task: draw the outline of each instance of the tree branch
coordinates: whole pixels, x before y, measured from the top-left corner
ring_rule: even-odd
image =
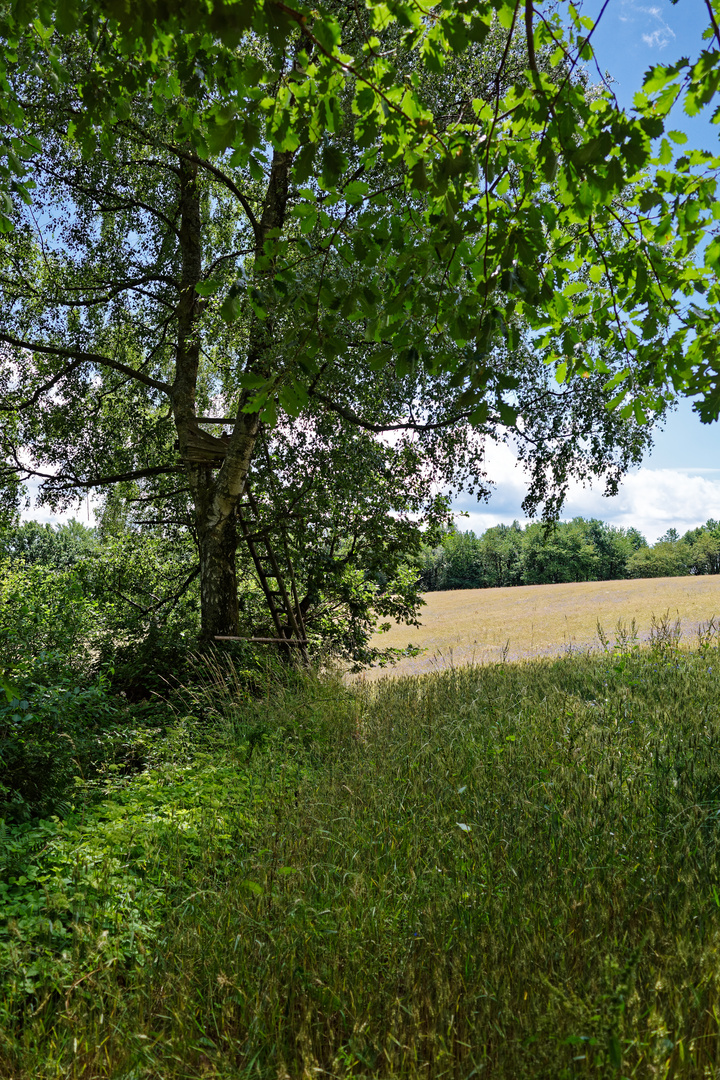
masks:
[[[85,292],[96,289],[108,289],[106,295],[84,299],[69,298],[65,299],[61,297],[53,300],[53,306],[80,307],[89,307],[108,302],[124,291],[138,291],[154,300],[158,300],[157,297],[140,289],[140,286],[154,282],[164,284],[179,290],[180,285],[177,279],[165,275],[151,274],[141,277],[128,279],[108,288],[109,283],[85,286],[63,286],[67,292],[80,291]]]
[[[136,380],[169,396],[171,392],[170,385],[162,381],[156,380],[133,368],[118,361],[93,353],[87,353],[82,350],[63,348],[47,345],[43,345],[16,338],[8,333],[0,331],[0,341],[31,352],[35,352],[62,357],[75,360],[79,363],[87,363],[116,370]]]
[[[169,143],[168,148],[179,157],[184,159],[197,166],[202,168],[230,190],[241,204],[250,222],[257,243],[261,243],[262,237],[259,223],[247,198],[232,180],[223,171],[206,160],[202,159],[196,155],[183,150]]]
[[[720,27],[714,13],[710,0],[705,0],[705,4],[710,18],[718,45],[720,45]]]
[[[397,424],[380,424],[371,422],[364,419],[352,409],[334,401],[316,389],[313,393],[315,397],[333,411],[356,426],[377,434],[392,431],[401,431],[410,430],[418,432],[437,430],[451,426],[462,420],[467,420],[471,414],[472,410],[468,410],[434,423],[420,424],[413,422],[409,422]]]
[[[43,394],[52,389],[61,379],[70,374],[80,365],[81,361],[75,360],[56,375],[49,381],[40,386],[31,396],[23,402],[10,406],[0,406],[0,412],[13,412],[27,408],[35,404]]]
[[[160,466],[118,474],[103,476],[90,480],[83,480],[61,474],[48,474],[19,463],[15,466],[6,466],[0,469],[1,474],[21,473],[28,477],[33,477],[59,482],[62,490],[77,488],[88,488],[107,485],[113,483],[150,477],[165,474],[178,473],[182,472],[182,466]]]
[[[525,0],[525,19],[526,39],[528,54],[528,60],[529,68],[536,74],[538,74],[534,43],[533,18],[534,11],[533,6],[533,0]]]
[[[159,475],[183,472],[180,465],[174,466],[158,466],[126,473],[103,476],[88,481],[76,480],[62,486],[69,487],[96,487],[118,482],[140,479]],[[60,475],[57,479],[66,479]]]

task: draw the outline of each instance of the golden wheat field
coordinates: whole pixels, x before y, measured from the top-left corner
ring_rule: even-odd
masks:
[[[382,647],[416,645],[425,650],[419,657],[404,659],[389,669],[374,669],[369,676],[418,674],[460,664],[497,661],[505,657],[508,661],[560,654],[566,651],[598,646],[598,622],[612,642],[616,638],[618,622],[630,630],[634,619],[639,641],[649,639],[653,618],[679,620],[684,641],[691,642],[701,625],[720,614],[720,576],[699,576],[448,591],[427,593],[420,617],[422,625],[418,628],[394,623],[388,633],[376,635],[373,642]]]

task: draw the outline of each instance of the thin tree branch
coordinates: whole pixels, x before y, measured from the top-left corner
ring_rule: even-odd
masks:
[[[88,488],[107,485],[113,483],[138,479],[165,474],[178,473],[182,472],[182,466],[160,466],[118,474],[103,476],[88,480],[81,480],[76,477],[71,477],[61,474],[48,474],[19,463],[15,466],[5,466],[0,471],[4,475],[23,473],[25,477],[34,477],[58,482],[61,490],[76,488]]]
[[[528,62],[530,70],[538,75],[538,71],[534,43],[533,18],[534,11],[533,6],[533,0],[525,0],[525,19],[526,39],[528,54]]]
[[[154,282],[169,285],[179,290],[179,282],[174,278],[164,275],[152,274],[141,277],[128,279],[109,288],[106,295],[98,297],[91,297],[86,299],[64,298],[60,297],[53,300],[53,306],[80,307],[89,307],[108,302],[124,291],[136,291],[156,301],[161,302],[158,297],[139,288],[140,286]],[[85,292],[95,289],[107,288],[108,283],[95,285],[91,284],[87,286],[64,286],[66,292],[79,291]]]
[[[469,418],[473,410],[469,410],[454,415],[444,420],[433,423],[421,424],[410,422],[395,424],[374,423],[364,419],[352,409],[334,401],[316,389],[313,393],[315,397],[333,411],[354,425],[377,434],[392,431],[401,431],[410,430],[418,432],[422,432],[442,429]]]
[[[116,370],[136,380],[169,396],[173,390],[169,384],[146,375],[140,371],[122,363],[94,353],[87,353],[82,350],[63,348],[31,342],[17,338],[5,332],[0,331],[0,341],[28,351],[57,356],[75,360],[79,363],[87,363]]]
[[[718,45],[720,45],[720,28],[714,14],[710,0],[705,0],[705,4],[710,18]]]
[[[70,374],[80,366],[81,360],[75,360],[56,375],[49,381],[40,386],[26,401],[10,406],[0,406],[0,412],[13,412],[27,408],[35,404],[41,396],[50,390],[63,378]]]
[[[96,487],[118,482],[146,478],[166,474],[179,473],[183,471],[180,465],[174,466],[160,466],[118,474],[103,476],[86,481],[76,480],[62,486],[73,487]],[[61,475],[58,479],[64,479]]]
[[[125,500],[130,504],[134,503],[155,502],[171,498],[177,495],[188,493],[192,490],[188,487],[176,489],[170,492],[139,496],[139,497]]]

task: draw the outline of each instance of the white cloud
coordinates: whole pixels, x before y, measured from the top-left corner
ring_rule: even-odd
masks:
[[[661,49],[665,48],[676,36],[672,30],[664,22],[661,27],[654,30],[650,33],[642,33],[642,39],[649,47]]]
[[[720,519],[720,468],[655,468],[642,467],[626,475],[615,498],[602,497],[602,484],[584,488],[578,483],[572,485],[563,512],[564,520],[579,516],[596,518],[620,527],[636,527],[652,544],[672,526],[682,533],[703,523],[710,518]],[[486,456],[487,475],[496,485],[488,503],[478,503],[474,496],[462,495],[453,501],[457,513],[465,512],[468,516],[458,516],[457,523],[461,530],[473,529],[477,534],[500,523],[511,524],[515,519],[527,524],[521,505],[527,489],[525,475],[510,447],[489,443]],[[63,514],[52,514],[47,507],[34,507],[22,513],[22,519],[58,524],[74,517],[86,524],[96,524],[92,494],[89,501],[85,498],[74,508]],[[38,480],[27,482],[28,493],[35,502]]]
[[[676,34],[664,18],[661,8],[655,5],[647,6],[635,3],[631,0],[625,0],[620,11],[619,18],[621,22],[639,25],[642,40],[649,48],[661,50],[676,39]]]
[[[93,494],[81,495],[78,503],[67,511],[59,513],[53,513],[49,507],[45,505],[38,506],[36,500],[41,481],[37,478],[25,481],[24,485],[31,503],[30,507],[22,510],[20,516],[22,521],[34,520],[42,524],[51,524],[56,526],[65,523],[74,518],[83,524],[91,527],[96,524],[94,501]]]
[[[655,469],[642,467],[625,476],[616,497],[603,498],[601,485],[584,487],[578,483],[572,485],[563,512],[564,520],[577,516],[594,517],[620,527],[636,527],[652,544],[672,526],[682,533],[703,523],[710,518],[720,519],[720,469]],[[456,519],[461,530],[472,529],[478,533],[499,523],[511,524],[514,519],[527,522],[520,506],[526,490],[524,475],[509,448],[491,446],[488,453],[488,475],[498,485],[487,504],[479,504],[471,496],[460,496],[453,504],[456,511],[466,511],[469,516]]]

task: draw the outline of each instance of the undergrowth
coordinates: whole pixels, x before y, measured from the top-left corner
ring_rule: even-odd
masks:
[[[660,627],[649,650],[638,650],[631,634],[601,655],[471,668],[347,688],[330,678],[293,677],[251,694],[228,658],[205,663],[176,702],[177,721],[137,776],[99,778],[91,794],[80,784],[74,816],[6,831],[10,883],[2,901],[12,917],[3,944],[0,1075],[11,1077],[473,1077],[715,1077],[720,1069],[720,656],[710,637],[691,655]]]

